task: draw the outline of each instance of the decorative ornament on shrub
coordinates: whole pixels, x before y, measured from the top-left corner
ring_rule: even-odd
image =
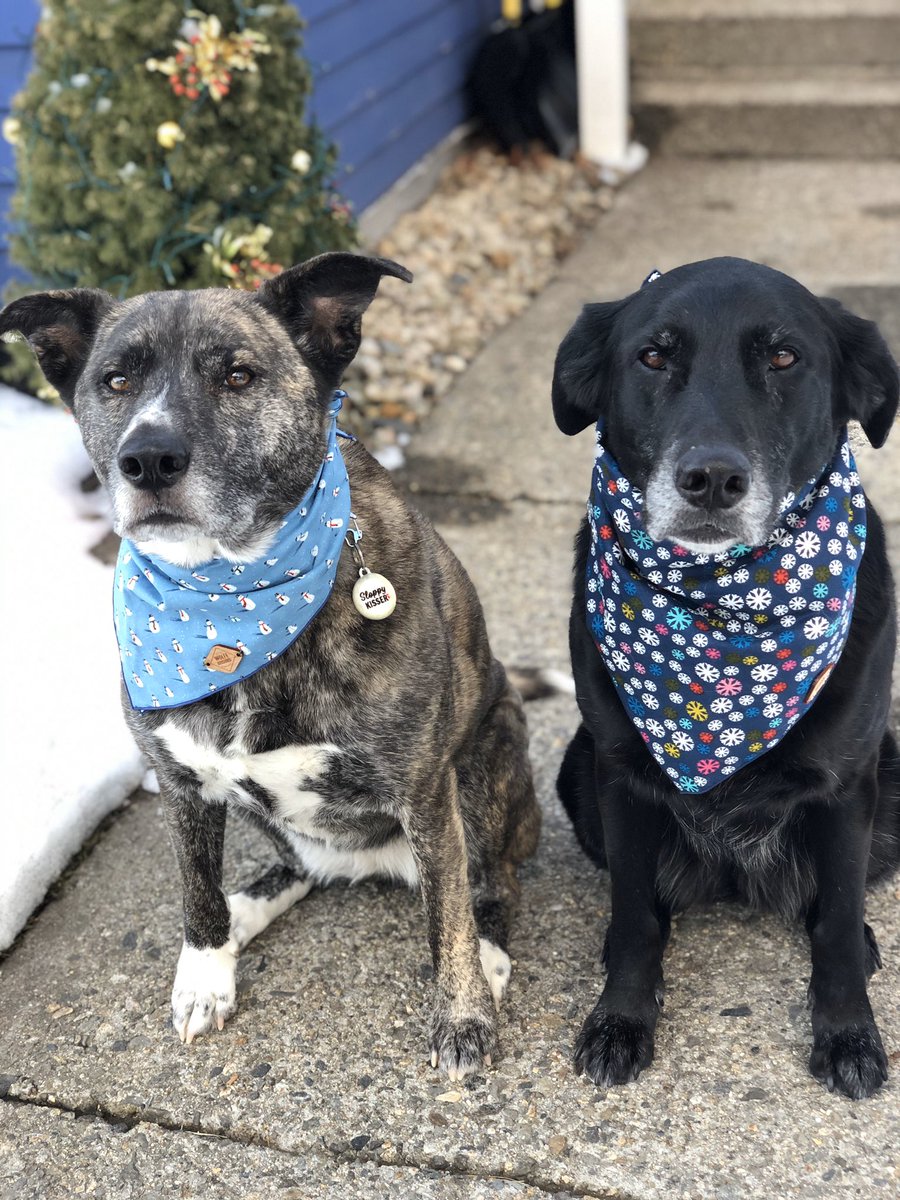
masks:
[[[223,34],[221,22],[217,16],[191,9],[180,30],[182,37],[175,41],[176,53],[163,60],[147,58],[146,68],[167,75],[174,94],[196,101],[205,90],[217,103],[229,93],[234,71],[258,72],[257,56],[271,53],[271,47],[264,35],[247,28],[227,35]]]
[[[301,23],[290,2],[254,3],[243,0],[203,0],[203,11],[187,10],[183,0],[45,0],[35,38],[32,70],[2,129],[15,148],[18,184],[11,211],[11,258],[30,276],[12,286],[13,294],[45,288],[101,287],[121,297],[172,287],[255,286],[282,268],[326,250],[352,248],[356,237],[351,212],[331,184],[334,150],[303,114],[311,84],[309,68],[299,55]],[[20,347],[14,347],[18,383],[22,382]]]
[[[209,256],[214,267],[219,270],[232,287],[257,288],[267,279],[276,275],[284,269],[281,264],[269,261],[266,248],[274,230],[260,223],[251,233],[238,233],[223,225],[215,231],[211,241],[204,243],[203,249]]]

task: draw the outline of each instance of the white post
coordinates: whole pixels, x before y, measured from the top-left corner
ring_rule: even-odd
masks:
[[[648,157],[645,148],[629,141],[629,77],[627,0],[575,0],[579,124],[581,153],[588,159],[617,172],[628,174],[641,168]]]

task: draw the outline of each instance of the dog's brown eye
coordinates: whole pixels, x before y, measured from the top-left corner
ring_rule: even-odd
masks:
[[[130,379],[121,373],[112,373],[105,378],[106,386],[112,390],[119,393],[128,392],[131,387]]]
[[[797,360],[797,354],[789,348],[783,347],[775,351],[770,358],[770,363],[771,367],[777,370],[787,369],[795,364]]]
[[[653,348],[647,348],[640,353],[640,361],[646,366],[655,370],[661,370],[667,365],[667,357],[659,351]]]
[[[235,389],[243,388],[249,384],[253,377],[251,372],[245,368],[236,368],[229,372],[226,378],[228,386]]]

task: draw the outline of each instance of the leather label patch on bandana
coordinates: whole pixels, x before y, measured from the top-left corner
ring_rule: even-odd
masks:
[[[235,648],[219,645],[215,645],[204,660],[204,665],[211,670],[227,673],[231,673],[237,668],[243,657],[241,651]]]
[[[845,646],[852,616],[857,572],[865,547],[867,506],[845,430],[834,457],[819,477],[783,501],[774,532],[763,546],[737,545],[721,555],[697,555],[672,542],[654,543],[643,525],[643,495],[628,482],[606,450],[598,428],[598,446],[587,512],[592,536],[585,591],[586,621],[621,701],[650,752],[677,789],[688,794],[706,790],[774,747],[818,697]]]

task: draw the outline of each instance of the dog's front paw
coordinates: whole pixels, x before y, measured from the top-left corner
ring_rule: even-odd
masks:
[[[454,1018],[436,1014],[432,1021],[431,1042],[431,1065],[446,1071],[451,1081],[457,1082],[486,1065],[490,1065],[496,1049],[496,1034],[493,1021],[489,1017],[477,1015],[461,1018]]]
[[[636,1080],[641,1071],[650,1065],[654,1051],[653,1025],[641,1018],[603,1009],[598,1005],[587,1018],[576,1041],[574,1056],[576,1074],[586,1074],[597,1086],[604,1087],[628,1083]]]
[[[821,1029],[815,1036],[809,1066],[811,1073],[831,1091],[838,1090],[854,1100],[870,1097],[887,1080],[887,1059],[876,1025],[866,1023],[850,1025],[837,1029]]]
[[[185,944],[181,951],[172,992],[172,1018],[174,1027],[183,1043],[190,1044],[196,1036],[209,1032],[214,1026],[220,1030],[224,1027],[225,1020],[236,1011],[236,956],[229,947],[196,949]]]

